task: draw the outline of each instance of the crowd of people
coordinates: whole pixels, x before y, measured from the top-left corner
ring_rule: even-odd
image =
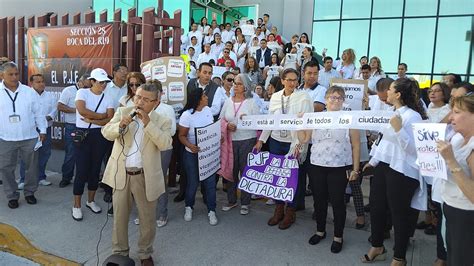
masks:
[[[105,190],[104,201],[113,203],[107,214],[114,216],[113,253],[128,255],[128,222],[133,199],[137,205],[139,217],[134,222],[140,225],[139,256],[144,265],[152,265],[153,244],[156,228],[167,225],[168,183],[179,174],[179,192],[174,201],[184,201],[184,221],[192,222],[196,194],[199,186],[208,211],[209,225],[218,225],[216,188],[220,178],[227,193],[227,203],[220,209],[227,212],[240,205],[240,215],[251,215],[251,199],[256,197],[243,191],[237,194],[237,185],[243,173],[248,152],[265,150],[278,155],[292,154],[299,160],[298,184],[293,202],[268,201],[275,209],[267,224],[285,230],[295,223],[297,210],[305,210],[305,196],[313,195],[315,229],[308,242],[314,246],[327,237],[326,222],[329,202],[334,214],[334,230],[331,252],[338,253],[343,249],[347,202],[350,188],[357,214],[356,229],[366,227],[364,210],[370,212],[370,249],[360,260],[365,263],[386,259],[384,240],[394,235],[394,255],[390,265],[405,265],[408,242],[417,228],[430,228],[437,237],[437,256],[435,265],[473,265],[474,229],[474,125],[474,86],[453,73],[445,75],[442,82],[433,83],[429,89],[420,90],[418,83],[406,75],[408,65],[400,62],[397,75],[389,77],[384,73],[381,58],[361,56],[357,68],[355,50],[346,48],[338,59],[322,53],[322,59],[318,59],[306,33],[295,35],[287,42],[265,13],[262,19],[246,21],[255,29],[253,35],[243,31],[237,22],[220,25],[203,17],[199,23],[192,23],[189,33],[181,37],[181,56],[185,62],[188,78],[187,103],[177,116],[172,107],[161,101],[162,85],[158,80],[147,81],[141,72],[130,72],[125,64],[115,65],[110,76],[102,69],[97,68],[82,76],[76,84],[63,90],[58,102],[45,89],[44,77],[40,74],[32,75],[29,79],[31,88],[19,82],[18,67],[7,59],[1,63],[0,122],[0,176],[10,209],[18,208],[21,189],[28,204],[37,204],[35,193],[39,185],[51,185],[44,172],[51,152],[51,126],[59,111],[64,114],[65,130],[65,155],[59,187],[66,187],[73,182],[72,218],[77,221],[83,220],[82,197],[86,183],[88,188],[86,205],[95,215],[103,211],[94,198],[101,179]],[[377,131],[334,129],[293,131],[282,128],[278,130],[244,130],[237,127],[238,121],[247,115],[301,114],[315,112],[336,112],[342,110],[346,97],[344,89],[330,84],[333,78],[367,80],[368,87],[363,102],[363,109],[375,111],[390,110],[396,111],[389,124]],[[438,141],[438,150],[447,163],[449,178],[445,180],[420,176],[411,124],[422,122],[449,123],[448,139]],[[201,182],[197,170],[200,147],[196,145],[195,128],[208,125],[220,119],[223,136],[222,151],[233,168],[223,169]],[[361,184],[364,176],[371,175],[369,204],[364,206]],[[21,166],[20,180],[16,182],[14,172],[18,162]],[[426,210],[425,219],[417,225],[419,210]],[[215,75],[216,67],[225,67],[223,74]],[[102,179],[100,170],[106,164]]]

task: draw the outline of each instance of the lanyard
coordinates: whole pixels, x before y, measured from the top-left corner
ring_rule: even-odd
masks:
[[[18,92],[15,92],[15,96],[13,99],[12,97],[8,91],[7,90],[6,88],[5,91],[10,99],[11,99],[13,108],[13,112],[15,115],[16,111],[15,102],[17,98],[18,94]]]
[[[286,103],[286,110],[285,108],[284,101],[284,97],[282,93],[281,100],[281,104],[282,114],[284,114],[289,111],[289,106],[291,94],[288,97],[288,99]]]
[[[238,113],[241,107],[245,101],[245,98],[240,104],[236,110],[235,103],[235,102],[233,103],[234,113],[234,118],[237,117],[237,113]]]

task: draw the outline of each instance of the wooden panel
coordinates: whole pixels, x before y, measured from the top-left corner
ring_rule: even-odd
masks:
[[[7,18],[5,17],[1,18],[0,19],[0,57],[6,57],[8,56],[8,52],[7,47],[8,47],[7,28]]]
[[[112,33],[113,39],[112,43],[113,47],[113,54],[112,65],[114,65],[120,63],[121,59],[123,56],[121,51],[122,47],[121,37],[121,9],[116,9],[114,12],[114,17]]]
[[[77,25],[81,23],[81,13],[80,12],[76,13],[73,17],[73,25]]]
[[[25,37],[25,17],[20,17],[18,20],[18,65],[20,81],[24,84],[27,84],[27,74],[25,66],[25,58],[26,60],[25,53],[25,42],[26,44]]]
[[[61,20],[62,22],[60,23],[64,26],[65,25],[69,25],[69,13],[67,13],[63,15]]]
[[[135,64],[136,44],[135,25],[130,22],[135,16],[136,18],[136,8],[132,8],[128,10],[128,22],[126,30],[126,36],[121,39],[126,39],[126,55],[125,53],[126,64],[131,71],[139,71],[138,67]]]
[[[7,48],[8,54],[7,52],[7,57],[14,62],[16,62],[16,58],[15,47],[16,47],[15,42],[15,32],[16,34],[15,25],[15,17],[9,17],[7,20],[7,35],[8,41]]]
[[[52,14],[50,17],[50,25],[53,26],[57,26],[58,24],[58,18],[57,14]]]
[[[87,24],[96,22],[95,21],[95,11],[91,10],[87,11],[84,15],[85,19],[85,23]]]

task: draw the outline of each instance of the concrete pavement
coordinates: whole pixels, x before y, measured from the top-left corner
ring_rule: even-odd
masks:
[[[355,230],[355,214],[352,202],[347,207],[348,212],[344,237],[344,247],[340,254],[334,254],[330,252],[333,228],[332,223],[332,211],[329,210],[327,231],[329,236],[316,246],[309,245],[308,240],[315,231],[315,222],[311,219],[312,207],[312,197],[306,197],[306,210],[297,212],[297,221],[289,230],[282,230],[266,225],[267,220],[272,214],[274,206],[266,206],[264,201],[252,201],[250,214],[246,216],[239,215],[239,209],[235,208],[228,212],[223,212],[219,209],[226,203],[226,196],[220,188],[217,192],[217,199],[219,224],[215,226],[209,225],[205,206],[198,191],[193,221],[187,222],[183,221],[184,203],[174,203],[171,195],[169,206],[169,222],[165,227],[157,229],[154,257],[155,263],[162,265],[361,265],[359,258],[368,251],[370,246],[367,240],[370,234],[368,226],[365,230]],[[106,215],[107,204],[102,201],[103,191],[98,192],[97,201],[104,211],[100,214],[95,214],[83,207],[84,220],[80,222],[74,221],[71,216],[72,198],[72,185],[62,189],[58,187],[61,175],[55,172],[48,172],[48,180],[54,182],[52,186],[40,187],[36,195],[38,199],[38,205],[28,205],[21,196],[19,209],[9,210],[3,190],[0,187],[0,222],[14,226],[37,247],[49,253],[86,265],[97,265],[97,255],[101,264],[111,253],[111,235],[113,218]],[[411,241],[407,257],[408,265],[431,265],[436,256],[436,240],[434,236],[428,236],[418,229],[415,236]],[[138,226],[133,224],[133,219],[137,217],[134,209],[129,224],[130,245],[131,249],[130,256],[139,264],[137,253]],[[62,160],[62,152],[55,150],[49,164],[49,169],[59,171]],[[393,234],[391,239],[384,243],[389,253],[388,261],[376,263],[376,265],[389,265],[392,254]],[[366,195],[368,181],[365,179],[363,188]],[[0,266],[2,262],[5,255],[0,253]],[[103,233],[98,246],[99,236],[103,227]]]

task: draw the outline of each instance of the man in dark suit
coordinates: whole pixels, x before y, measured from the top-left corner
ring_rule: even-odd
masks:
[[[256,60],[258,64],[260,69],[263,70],[265,66],[270,66],[271,64],[271,48],[270,50],[267,46],[267,41],[264,39],[263,38],[260,42],[260,48],[256,52]]]

